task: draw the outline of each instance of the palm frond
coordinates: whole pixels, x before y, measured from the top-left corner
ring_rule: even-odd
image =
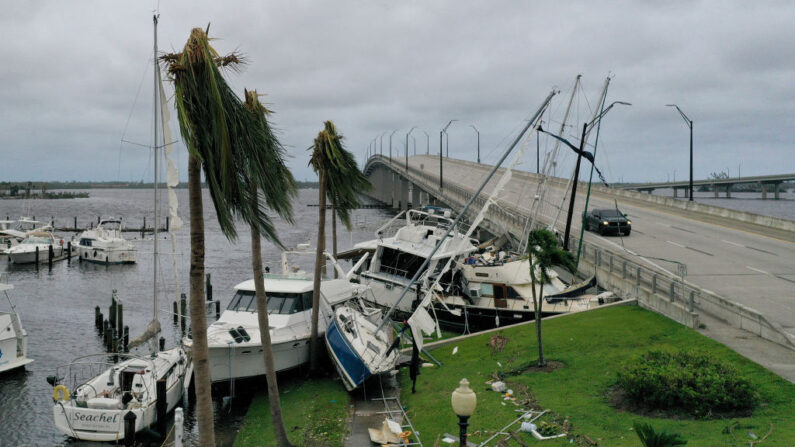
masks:
[[[234,69],[244,62],[243,58],[235,53],[221,57],[210,44],[205,29],[194,28],[181,53],[167,54],[161,57],[175,86],[175,101],[182,136],[191,155],[200,159],[221,229],[227,238],[234,240],[237,235],[233,219],[238,218],[258,228],[260,232],[278,243],[273,225],[267,215],[266,205],[289,220],[292,215],[290,200],[294,191],[294,180],[284,164],[284,148],[279,144],[269,126],[263,126],[257,114],[250,112],[224,79],[220,71],[221,67]],[[266,199],[264,203],[255,202],[256,189],[263,190]],[[284,197],[268,194],[281,189]],[[252,182],[258,187],[254,190],[249,186]]]
[[[686,440],[682,439],[680,435],[675,433],[669,433],[664,431],[656,432],[652,426],[647,423],[643,424],[636,422],[633,425],[635,431],[644,447],[673,447],[687,444]]]
[[[350,231],[351,226],[350,217],[351,211],[360,205],[358,194],[371,188],[369,181],[359,169],[353,154],[346,150],[342,142],[343,136],[337,133],[337,129],[332,121],[326,121],[323,128],[315,139],[313,146],[308,149],[312,151],[310,163],[316,173],[323,169],[327,177],[327,196],[331,204],[335,208],[340,219]]]
[[[537,273],[540,276],[534,279],[540,282],[549,282],[549,269],[556,264],[562,266],[572,273],[576,272],[576,264],[574,255],[562,249],[556,235],[551,231],[544,229],[535,229],[529,233],[527,249],[533,263],[538,269]],[[535,275],[537,270],[531,267],[530,275]]]

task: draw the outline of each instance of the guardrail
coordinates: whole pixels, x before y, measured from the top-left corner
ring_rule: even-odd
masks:
[[[584,273],[595,275],[600,285],[627,299],[637,299],[640,306],[662,314],[694,329],[699,325],[698,312],[704,312],[724,321],[733,326],[747,331],[786,347],[795,350],[795,338],[776,323],[769,320],[757,311],[708,291],[659,269],[641,264],[621,252],[601,247],[583,240],[580,258],[580,268]],[[438,178],[411,166],[407,172],[404,166],[392,163],[392,168],[412,182],[452,208],[460,210],[474,194],[448,182],[441,191],[438,187]],[[489,230],[495,233],[503,231],[514,235],[525,234],[528,216],[512,203],[497,200],[499,206],[491,209],[487,216],[490,226]],[[478,206],[471,208],[466,217],[474,217],[485,203],[487,195],[483,194],[474,201]],[[572,236],[569,245],[573,247],[579,244],[579,238]],[[388,166],[388,160],[381,160]]]

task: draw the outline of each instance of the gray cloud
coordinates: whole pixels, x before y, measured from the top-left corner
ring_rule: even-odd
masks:
[[[384,149],[394,128],[393,153],[402,155],[406,132],[415,125],[428,132],[431,153],[438,151],[439,131],[452,117],[461,120],[449,128],[450,156],[475,159],[475,125],[481,132],[482,159],[493,162],[514,132],[554,85],[562,90],[551,110],[553,127],[561,118],[575,75],[582,72],[584,89],[575,102],[575,122],[587,121],[605,76],[615,74],[607,99],[632,101],[633,107],[614,109],[604,121],[600,136],[598,162],[612,180],[663,180],[675,170],[682,179],[687,168],[687,127],[665,103],[677,102],[695,121],[695,176],[741,165],[744,174],[767,174],[795,170],[791,135],[795,119],[795,64],[789,47],[794,40],[795,4],[784,2],[577,2],[563,6],[559,2],[477,1],[392,2],[351,0],[332,2],[160,2],[159,49],[178,52],[193,26],[208,26],[219,52],[241,51],[250,62],[241,73],[227,76],[235,89],[256,88],[276,112],[274,120],[291,155],[290,164],[298,179],[314,179],[305,152],[325,119],[333,119],[346,137],[348,148],[361,158],[371,141],[385,132]],[[151,180],[147,150],[120,142],[120,137],[147,145],[151,139],[152,5],[110,2],[6,2],[0,24],[3,33],[0,103],[0,179]],[[426,134],[415,130],[418,153],[426,151]],[[568,137],[579,138],[576,122],[567,131]],[[566,157],[558,173],[564,174],[573,157]],[[542,138],[541,151],[552,146]],[[186,166],[184,147],[179,165]],[[524,164],[533,171],[535,160]]]

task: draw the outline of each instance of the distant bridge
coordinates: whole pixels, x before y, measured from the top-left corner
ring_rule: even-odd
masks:
[[[710,186],[713,192],[715,198],[719,198],[719,191],[722,187],[727,197],[731,197],[731,187],[738,184],[757,184],[761,185],[762,191],[762,199],[767,199],[768,190],[772,190],[775,199],[780,199],[780,186],[782,182],[795,181],[795,174],[780,174],[778,175],[754,176],[719,179],[693,180],[693,187],[706,186]],[[640,183],[616,185],[616,188],[623,189],[633,190],[651,193],[654,189],[673,189],[674,193],[674,197],[678,197],[678,190],[684,190],[684,197],[688,197],[689,189],[689,180],[674,182],[648,183]]]
[[[770,217],[632,191],[593,185],[589,209],[618,207],[632,219],[632,236],[607,238],[587,232],[580,240],[580,219],[575,217],[569,246],[576,250],[581,241],[580,272],[597,275],[599,283],[626,298],[637,298],[641,304],[691,327],[699,326],[699,314],[718,319],[795,350],[795,309],[792,305],[792,290],[795,278],[795,221]],[[422,154],[404,159],[376,155],[368,159],[363,169],[373,186],[369,196],[397,209],[429,205],[442,205],[460,211],[493,167],[488,165],[447,158],[443,159],[443,176],[440,180],[440,158]],[[488,213],[483,227],[494,234],[507,234],[519,241],[526,235],[530,207],[536,197],[539,174],[520,171],[514,173],[497,203]],[[568,202],[565,179],[551,178],[548,183],[537,224],[561,228]],[[727,179],[720,184],[751,182],[773,184],[795,179],[795,175]],[[499,178],[499,172],[480,195],[467,218],[471,219],[479,211]],[[575,216],[582,216],[587,185],[581,183],[575,207]],[[667,183],[633,186],[642,190],[673,186]],[[685,182],[676,182],[675,187],[685,187]]]

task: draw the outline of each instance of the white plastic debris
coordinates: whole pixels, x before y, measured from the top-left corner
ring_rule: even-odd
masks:
[[[390,419],[387,419],[386,422],[387,423],[389,428],[391,432],[395,434],[399,434],[403,431],[400,424]]]
[[[458,346],[456,346],[453,348],[452,355],[455,355],[458,351]]]
[[[514,394],[512,389],[508,389],[506,392],[507,395],[513,396],[513,394]]]
[[[527,432],[529,433],[536,430],[537,426],[534,424],[530,422],[522,422],[520,428],[521,432]]]
[[[506,386],[504,382],[500,381],[498,381],[491,384],[491,386],[492,390],[498,392],[502,393],[506,390]]]

